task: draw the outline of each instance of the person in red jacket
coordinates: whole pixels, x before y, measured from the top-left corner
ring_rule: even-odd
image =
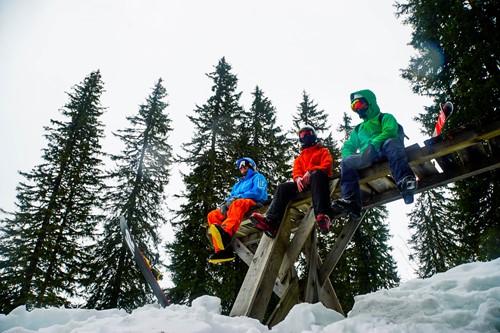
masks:
[[[295,159],[293,167],[293,181],[279,184],[273,197],[273,199],[265,216],[258,213],[253,213],[250,218],[257,228],[265,233],[269,237],[274,238],[276,234],[289,201],[300,192],[311,189],[313,207],[316,218],[316,224],[323,233],[327,233],[330,226],[330,217],[331,209],[329,183],[329,177],[332,176],[332,167],[333,159],[328,149],[323,146],[319,140],[313,127],[309,126],[304,126],[298,131],[300,144],[302,149],[300,155]]]

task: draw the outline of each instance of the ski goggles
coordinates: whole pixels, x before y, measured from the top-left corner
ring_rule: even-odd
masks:
[[[309,135],[313,135],[313,132],[310,130],[303,130],[305,131],[301,131],[299,134],[299,137],[301,138],[305,138],[304,137]]]
[[[369,105],[368,101],[364,98],[355,98],[351,103],[351,109],[355,112],[362,111],[368,109]]]
[[[241,161],[239,165],[239,169],[243,168],[244,167],[249,167],[250,165],[251,164],[247,161],[243,160],[244,161]]]

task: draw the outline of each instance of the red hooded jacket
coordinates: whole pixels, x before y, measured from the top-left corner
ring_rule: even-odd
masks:
[[[328,149],[316,143],[316,145],[303,149],[300,155],[295,159],[293,169],[293,180],[295,181],[297,177],[301,177],[308,171],[320,170],[326,173],[329,177],[332,176],[332,169],[333,159]]]

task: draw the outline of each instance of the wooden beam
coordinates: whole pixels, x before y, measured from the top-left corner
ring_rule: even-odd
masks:
[[[314,213],[311,208],[309,212],[303,219],[295,233],[293,238],[289,245],[285,254],[283,260],[279,269],[278,278],[281,282],[285,279],[290,270],[293,266],[301,252],[315,225],[314,220]]]
[[[290,311],[296,304],[300,303],[300,295],[299,282],[296,276],[291,282],[289,287],[286,291],[278,304],[270,316],[266,324],[270,327],[274,326],[283,320],[284,320],[287,315]]]
[[[495,157],[485,158],[470,164],[438,174],[429,178],[423,179],[419,182],[419,186],[417,193],[423,192],[431,189],[464,179],[486,172],[500,168],[500,156],[493,156]],[[366,209],[374,207],[401,199],[401,195],[397,189],[396,189],[372,196],[363,200],[363,208]]]
[[[319,282],[322,287],[329,277],[346,248],[348,243],[363,220],[366,214],[365,210],[362,216],[359,220],[350,219],[346,224],[342,230],[325,260],[319,271]]]
[[[282,223],[275,238],[263,237],[252,260],[244,280],[230,313],[230,316],[247,316],[262,321],[264,317],[274,286],[278,271],[284,256],[285,250],[290,238],[290,223]]]
[[[304,248],[306,259],[308,266],[308,271],[307,280],[304,293],[304,301],[308,303],[315,303],[319,301],[319,289],[321,288],[318,283],[318,261],[317,236],[315,232],[312,232]]]

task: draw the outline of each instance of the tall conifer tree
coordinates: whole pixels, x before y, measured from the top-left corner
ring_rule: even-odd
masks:
[[[122,239],[119,222],[121,214],[126,218],[132,236],[151,263],[155,259],[161,239],[158,229],[166,223],[162,207],[166,203],[164,190],[169,181],[172,161],[172,148],[168,141],[169,134],[172,130],[171,121],[165,110],[169,105],[165,100],[167,94],[160,78],[145,103],[140,105],[138,114],[127,118],[131,125],[115,134],[124,144],[125,148],[120,154],[111,156],[118,166],[109,175],[112,184],[109,188],[106,198],[106,210],[109,214],[106,218],[102,234],[94,249],[91,277],[87,284],[89,294],[87,307],[102,309],[107,308],[123,308],[130,311],[151,301],[151,292]]]
[[[238,132],[239,156],[247,156],[253,158],[258,167],[258,171],[264,174],[269,184],[268,193],[273,194],[276,184],[289,180],[290,164],[289,162],[292,157],[290,151],[292,144],[280,127],[277,125],[276,110],[269,98],[265,96],[264,92],[257,86],[252,93],[253,99],[251,107],[248,111],[243,114],[240,128]]]
[[[81,84],[74,85],[72,93],[68,93],[69,101],[60,112],[68,120],[51,120],[52,127],[45,127],[48,146],[43,149],[43,163],[37,166],[30,172],[20,172],[28,181],[20,183],[17,189],[17,210],[11,217],[1,222],[0,258],[1,292],[2,303],[0,311],[5,313],[22,304],[32,307],[69,305],[71,296],[77,296],[82,276],[82,269],[87,268],[89,262],[87,244],[93,238],[95,226],[101,217],[94,212],[100,207],[99,191],[102,187],[101,168],[101,146],[99,142],[103,135],[103,126],[99,119],[104,110],[100,103],[100,97],[104,90],[99,70],[88,75]]]
[[[410,241],[418,259],[419,269],[418,273],[420,277],[425,278],[429,277],[436,273],[443,272],[453,266],[457,252],[458,245],[456,241],[456,232],[453,225],[452,216],[447,206],[443,191],[439,189],[432,189],[421,194],[416,200],[415,207],[409,215],[411,221],[409,225],[410,230],[414,230]]]
[[[416,118],[431,132],[436,120],[438,105],[449,97],[455,105],[454,115],[448,120],[445,130],[468,124],[483,126],[499,119],[500,81],[500,69],[497,62],[500,57],[500,30],[498,26],[499,7],[497,0],[451,2],[440,0],[423,2],[403,1],[396,5],[398,16],[402,17],[404,23],[412,26],[413,30],[410,44],[420,53],[411,59],[409,66],[403,72],[403,77],[410,81],[414,92],[435,98],[435,105],[426,108],[427,113],[421,114]],[[498,247],[498,237],[489,237],[500,233],[500,222],[498,210],[494,205],[500,196],[499,191],[500,173],[496,170],[458,182],[452,189],[455,204],[453,211],[460,219],[455,221],[458,229],[463,230],[459,240],[463,247],[457,263],[461,263],[482,258],[494,258],[499,256]],[[489,147],[483,146],[489,154],[495,154]]]
[[[338,171],[340,156],[340,151],[338,147],[338,142],[333,138],[332,133],[325,134],[329,130],[328,119],[328,114],[323,110],[318,109],[318,104],[312,99],[306,91],[303,91],[302,96],[302,100],[297,108],[297,113],[292,118],[293,129],[290,132],[293,138],[292,139],[295,143],[298,142],[297,132],[302,126],[307,125],[311,126],[315,129],[318,136],[321,140],[324,147],[328,148],[333,158],[333,169]],[[300,153],[300,146],[296,144],[297,149],[297,154]]]
[[[237,77],[231,71],[231,67],[223,57],[215,67],[215,71],[206,75],[213,81],[212,94],[204,105],[195,107],[195,116],[188,116],[195,128],[195,136],[184,147],[187,157],[180,157],[180,162],[186,164],[189,171],[182,174],[186,190],[181,196],[186,200],[180,207],[172,223],[175,231],[175,239],[168,247],[171,258],[170,269],[175,286],[168,292],[174,302],[188,304],[197,297],[208,294],[215,295],[221,298],[224,313],[228,312],[245,275],[246,265],[238,260],[223,266],[219,265],[207,266],[207,258],[214,250],[207,236],[207,214],[223,202],[233,184],[237,169],[235,163],[238,153],[238,129],[244,108],[239,103],[241,93],[237,92]]]

